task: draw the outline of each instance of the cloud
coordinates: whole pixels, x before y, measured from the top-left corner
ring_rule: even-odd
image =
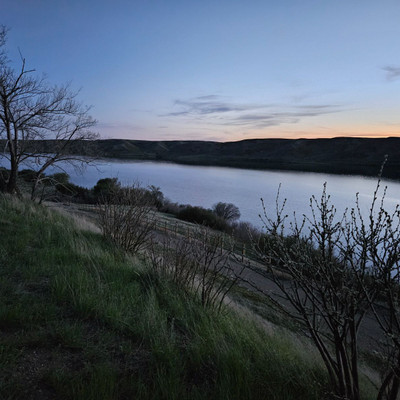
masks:
[[[210,94],[212,95],[208,95],[200,96],[196,97],[196,99],[201,100],[211,100],[219,98],[221,96]]]
[[[162,116],[186,118],[185,120],[192,119],[197,121],[200,120],[208,124],[230,126],[241,126],[247,129],[262,128],[279,125],[287,123],[292,124],[298,123],[302,118],[314,117],[332,113],[342,111],[341,106],[334,104],[285,105],[285,104],[244,104],[230,102],[219,96],[212,95],[192,98],[187,100],[178,99],[174,103],[174,107],[178,106],[180,110],[165,114]]]
[[[229,103],[221,100],[218,96],[211,95],[205,96],[197,97],[193,99],[185,100],[175,100],[174,105],[183,108],[183,110],[176,112],[172,112],[166,115],[168,116],[196,115],[203,115],[225,113],[233,112],[244,111],[257,108],[257,106],[251,105]]]
[[[400,66],[386,66],[382,68],[386,73],[386,79],[390,81],[396,80],[396,79],[400,78]]]

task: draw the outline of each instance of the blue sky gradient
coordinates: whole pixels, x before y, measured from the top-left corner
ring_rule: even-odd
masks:
[[[86,104],[92,105],[92,114],[99,122],[97,128],[103,137],[157,140],[188,139],[228,141],[252,138],[280,138],[354,136],[400,136],[400,1],[340,0],[285,0],[281,1],[189,0],[96,1],[86,0],[1,0],[0,5],[0,23],[10,27],[7,46],[11,60],[17,68],[20,63],[18,48],[27,60],[27,66],[47,75],[50,82],[60,84],[70,81],[75,89],[81,88],[80,99]]]

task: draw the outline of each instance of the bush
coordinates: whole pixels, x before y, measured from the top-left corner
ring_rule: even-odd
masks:
[[[69,182],[70,177],[67,173],[63,172],[58,172],[60,173],[55,173],[49,176],[50,179],[52,180],[53,184],[68,184]]]
[[[278,301],[265,292],[265,296],[280,307],[295,321],[300,322],[314,342],[324,362],[335,398],[360,400],[359,333],[368,312],[372,314],[386,339],[376,337],[377,351],[385,361],[382,371],[382,380],[377,399],[397,400],[400,386],[400,328],[399,285],[400,209],[398,205],[392,213],[383,208],[386,188],[379,199],[380,180],[378,180],[368,217],[363,217],[358,196],[354,208],[339,215],[331,202],[324,183],[321,199],[310,197],[310,218],[304,216],[302,220],[290,224],[290,229],[285,228],[285,200],[280,203],[278,189],[274,218],[269,217],[263,202],[264,215],[262,219],[267,231],[260,242],[259,253],[269,277],[279,290],[284,302]],[[382,309],[382,301],[386,296],[386,308]],[[279,269],[284,269],[285,279],[281,276]],[[382,298],[377,309],[377,296]]]
[[[223,219],[228,222],[232,222],[240,218],[240,212],[238,207],[232,203],[227,203],[219,202],[215,204],[214,203],[212,211],[219,217]]]
[[[169,236],[164,236],[161,241],[161,246],[152,246],[150,253],[151,266],[158,274],[171,280],[185,291],[195,293],[204,307],[209,307],[220,311],[225,298],[237,281],[243,270],[235,272],[231,265],[231,256],[233,252],[233,243],[227,239],[223,233],[214,233],[204,226],[192,232],[191,237],[185,237],[174,239]]]
[[[196,206],[186,206],[178,212],[177,217],[183,220],[207,226],[212,228],[218,230],[226,232],[230,231],[230,227],[228,223],[223,219],[214,214],[211,210],[202,207]]]
[[[35,181],[37,177],[37,172],[33,170],[29,169],[24,169],[19,172],[19,177],[23,179],[24,181],[29,182],[31,183]]]
[[[55,187],[57,191],[61,194],[65,196],[70,200],[78,201],[84,203],[93,204],[97,201],[93,195],[93,191],[84,187],[68,182],[64,184],[62,183],[57,183]]]
[[[113,197],[121,188],[121,185],[117,178],[104,178],[99,180],[93,188],[93,193],[96,198],[97,198],[99,202],[101,199],[106,198],[109,196]]]
[[[177,216],[184,206],[183,206],[176,202],[172,202],[168,199],[164,199],[164,201],[162,207],[161,206],[160,211],[171,214]]]
[[[233,235],[235,239],[243,243],[247,243],[251,244],[255,242],[259,243],[261,235],[261,232],[253,225],[249,222],[242,221],[244,222],[240,222],[232,224]]]
[[[146,248],[150,243],[155,224],[153,208],[153,204],[148,203],[148,194],[146,190],[137,186],[120,189],[113,193],[109,193],[103,199],[99,205],[100,223],[103,235],[111,239],[114,243],[127,252],[136,253],[140,250]]]

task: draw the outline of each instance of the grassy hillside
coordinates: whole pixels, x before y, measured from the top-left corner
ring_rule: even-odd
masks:
[[[307,355],[281,336],[267,335],[264,330],[251,321],[226,310],[221,314],[202,308],[196,299],[184,293],[149,270],[144,259],[131,258],[120,252],[97,233],[75,225],[74,221],[40,206],[6,197],[0,197],[0,394],[1,399],[209,399],[320,399],[325,386],[325,377],[313,356]]]

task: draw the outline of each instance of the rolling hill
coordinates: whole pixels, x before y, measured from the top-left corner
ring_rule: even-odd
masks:
[[[386,138],[374,139],[341,137],[330,139],[256,139],[222,143],[209,141],[149,141],[114,139],[97,141],[97,150],[102,156],[125,159],[157,160],[196,165],[210,165],[257,169],[271,169],[294,170],[343,174],[377,175],[387,154],[388,158],[383,173],[384,178],[400,179],[400,138]]]

